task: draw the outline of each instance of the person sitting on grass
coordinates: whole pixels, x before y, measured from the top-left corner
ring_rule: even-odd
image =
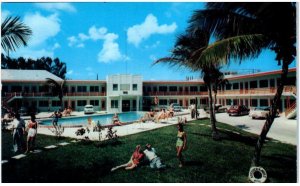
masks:
[[[111,171],[112,172],[120,168],[124,168],[125,166],[125,170],[131,170],[135,168],[143,161],[144,155],[143,151],[141,150],[141,146],[139,145],[137,145],[135,150],[132,155],[129,161],[126,163],[112,168]]]
[[[113,124],[118,125],[120,125],[125,124],[120,121],[118,116],[116,112],[112,119],[113,120]]]
[[[144,153],[147,159],[150,163],[150,167],[153,168],[160,169],[158,170],[166,168],[166,165],[162,164],[161,159],[158,157],[154,148],[152,148],[151,144],[146,144],[145,148]]]

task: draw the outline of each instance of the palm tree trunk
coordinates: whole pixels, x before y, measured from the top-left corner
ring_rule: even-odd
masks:
[[[252,161],[251,166],[259,166],[260,161],[260,157],[261,151],[263,144],[265,141],[267,134],[271,127],[276,116],[277,109],[280,102],[280,101],[284,86],[286,82],[288,71],[288,62],[283,62],[282,69],[281,77],[281,81],[277,89],[277,91],[272,102],[271,110],[270,111],[268,115],[262,130],[255,147],[255,152]]]
[[[208,85],[209,97],[209,102],[210,116],[210,120],[212,128],[212,138],[215,140],[219,140],[220,138],[218,131],[216,127],[216,121],[214,111],[213,101],[212,92],[211,84]]]

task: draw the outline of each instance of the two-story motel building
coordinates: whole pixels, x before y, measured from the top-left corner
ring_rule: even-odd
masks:
[[[144,81],[140,75],[110,75],[104,80],[66,80],[65,85],[63,101],[63,107],[71,106],[75,111],[83,111],[84,106],[88,104],[93,105],[96,111],[107,111],[108,113],[119,112],[147,110],[154,104],[154,98],[157,97],[159,101],[158,105],[169,105],[172,103],[178,103],[185,108],[196,102],[200,107],[208,105],[208,92],[203,80],[179,81]],[[51,78],[58,82],[63,82],[64,80],[44,70],[15,70],[1,69],[2,95],[2,108],[10,108],[31,107],[41,111],[52,111],[60,109],[58,97],[53,97],[51,92],[44,86],[47,78]],[[217,102],[225,106],[240,104],[246,105],[250,108],[260,106],[269,106],[275,94],[280,81],[280,76],[281,70],[264,72],[242,75],[233,75],[225,76],[229,81],[230,84],[223,87],[218,91],[217,98]],[[296,104],[296,68],[289,69],[287,85],[285,86],[281,100],[280,109],[283,112]]]

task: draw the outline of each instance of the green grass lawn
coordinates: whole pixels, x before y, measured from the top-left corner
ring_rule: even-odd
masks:
[[[209,125],[209,120],[200,120],[189,122],[185,127],[188,139],[188,149],[184,152],[185,164],[184,168],[179,168],[175,147],[177,131],[176,126],[171,126],[120,138],[118,143],[98,146],[96,142],[83,142],[75,143],[55,149],[42,152],[38,154],[30,154],[25,158],[18,160],[9,159],[8,163],[2,164],[2,182],[94,182],[143,182],[147,183],[152,182],[187,182],[192,183],[219,182],[223,183],[228,182],[248,182],[248,174],[256,140],[256,136],[225,124],[218,123],[222,137],[222,141],[213,141],[211,137],[211,128],[206,126]],[[297,182],[297,177],[296,159],[297,153],[296,146],[279,143],[271,140],[264,145],[262,152],[262,165],[268,173],[268,182]],[[151,143],[156,149],[163,162],[170,166],[166,170],[162,171],[153,170],[147,165],[142,166],[132,171],[126,171],[121,169],[111,173],[110,169],[115,166],[127,162],[137,144],[145,145],[147,143]],[[12,151],[12,138],[10,132],[2,132],[2,159],[7,159],[14,155]],[[41,148],[45,146],[59,143],[64,141],[68,142],[72,140],[67,138],[59,140],[51,136],[38,135],[37,140],[37,147]],[[229,131],[239,132],[241,134],[237,134]]]

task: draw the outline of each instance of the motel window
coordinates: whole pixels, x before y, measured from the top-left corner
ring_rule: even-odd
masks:
[[[83,106],[87,105],[87,101],[85,100],[78,100],[77,102],[77,106]]]
[[[90,86],[90,92],[99,92],[99,86]]]
[[[188,87],[185,87],[185,92],[188,92],[189,91]]]
[[[259,82],[260,88],[263,88],[268,87],[268,80],[260,80]]]
[[[198,87],[196,86],[190,86],[190,91],[193,92],[197,92],[198,91]]]
[[[190,99],[190,106],[192,104],[196,104],[196,100],[194,99]]]
[[[36,86],[32,86],[31,88],[31,92],[35,93],[36,91],[37,93],[37,87]]]
[[[60,101],[58,101],[54,100],[53,102],[52,100],[52,106],[55,107],[59,107],[60,105]]]
[[[151,90],[152,92],[151,87],[147,87],[147,92],[151,92]]]
[[[274,79],[270,79],[270,87],[275,87],[275,80]]]
[[[21,92],[22,91],[22,87],[20,86],[12,86],[11,88],[11,92]]]
[[[170,104],[175,103],[177,103],[177,99],[170,99]]]
[[[260,99],[260,106],[269,106],[268,101],[268,99]]]
[[[231,90],[231,84],[226,84],[226,90]]]
[[[39,101],[39,107],[49,107],[49,102],[47,101]]]
[[[29,86],[25,86],[24,88],[24,92],[29,93],[29,88],[30,90]]]
[[[226,105],[231,105],[232,100],[230,99],[226,99]]]
[[[113,91],[118,91],[118,84],[113,84]]]
[[[39,92],[47,92],[47,90],[46,86],[39,86]]]
[[[240,82],[240,89],[243,89],[243,82]]]
[[[200,86],[200,91],[202,92],[206,92],[207,91],[207,87],[205,86]]]
[[[167,90],[167,86],[159,86],[159,91],[162,92],[166,92]]]
[[[257,88],[257,81],[251,81],[250,84],[250,88]]]
[[[167,105],[167,100],[165,99],[160,99],[159,101],[159,105]]]
[[[171,92],[176,92],[177,90],[177,86],[170,86],[169,89]]]
[[[111,100],[111,108],[118,108],[118,100]]]
[[[99,100],[90,100],[90,104],[94,106],[99,106]]]
[[[76,88],[77,87],[72,86],[71,88],[71,92],[74,93]]]
[[[102,86],[101,91],[102,93],[106,92],[106,87],[104,86]]]
[[[126,90],[124,91],[129,91],[130,89],[130,84],[120,84],[120,90],[122,91]]]
[[[68,87],[63,87],[63,92],[66,93],[68,92]]]
[[[153,92],[157,92],[157,87],[153,87]]]
[[[239,89],[239,83],[233,83],[233,87],[234,91],[235,89]]]
[[[253,107],[257,107],[258,106],[258,102],[257,99],[251,99],[251,106]]]
[[[200,99],[200,104],[203,105],[207,105],[207,99]]]
[[[183,87],[179,87],[179,92],[182,92],[183,91]]]
[[[85,86],[78,86],[77,88],[77,92],[87,92],[87,87]]]
[[[137,84],[133,84],[132,86],[132,90],[135,91],[137,91],[138,87],[137,88]]]

